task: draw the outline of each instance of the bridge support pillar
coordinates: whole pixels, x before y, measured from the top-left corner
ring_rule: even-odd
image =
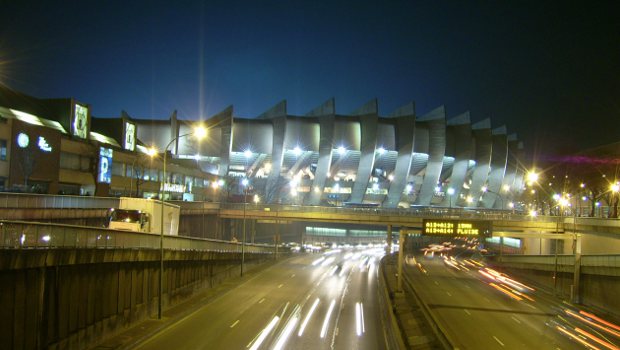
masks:
[[[392,229],[393,227],[390,223],[387,227],[387,243],[386,254],[391,254],[392,250],[392,246],[393,238]]]
[[[580,276],[581,254],[581,238],[579,235],[575,234],[573,241],[574,263],[574,269],[573,284],[571,287],[571,301],[574,303],[580,303],[580,292],[579,294],[580,286]]]
[[[404,253],[404,247],[405,235],[407,231],[405,229],[401,228],[399,232],[399,242],[398,263],[397,261],[398,266],[397,271],[398,271],[397,288],[398,292],[403,292],[403,278],[402,273],[403,275]]]

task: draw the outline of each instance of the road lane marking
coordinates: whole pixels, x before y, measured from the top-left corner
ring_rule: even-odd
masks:
[[[512,319],[519,324],[521,324],[521,320],[520,322],[515,316],[511,316]]]
[[[534,306],[530,304],[526,303],[524,304],[531,308],[535,310],[536,310],[538,309]]]
[[[297,274],[293,274],[292,273],[291,278],[294,278],[296,275]]]
[[[491,303],[491,302],[488,298],[484,297],[484,299],[487,303]]]
[[[282,284],[281,284],[277,287],[280,288],[284,285]]]
[[[471,313],[466,309],[464,309],[464,311],[467,315],[471,316]]]
[[[496,336],[493,336],[494,339],[503,347],[505,346],[504,343],[499,340]]]
[[[260,304],[265,301],[265,298],[262,298],[261,301],[260,299],[258,303]]]
[[[451,296],[453,295],[449,292],[446,292],[448,296],[452,297]]]
[[[239,320],[236,320],[231,326],[230,324],[230,328],[232,328],[236,326],[239,322]]]
[[[436,281],[433,282],[437,285],[438,285],[440,284]]]

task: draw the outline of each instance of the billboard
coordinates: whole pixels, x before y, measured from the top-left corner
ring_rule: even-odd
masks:
[[[109,148],[100,147],[99,157],[98,180],[99,183],[106,183],[110,184],[112,177],[112,171],[113,149]]]
[[[9,171],[10,183],[13,185],[26,185],[30,183],[39,182],[52,183],[58,181],[58,177],[60,160],[60,150],[61,138],[60,133],[56,130],[26,123],[15,120],[12,127],[11,154],[10,170]]]
[[[125,129],[124,138],[124,147],[126,150],[133,151],[135,150],[136,142],[136,125],[132,123],[128,122],[124,122],[124,131]]]
[[[88,107],[77,103],[75,103],[74,110],[72,125],[72,134],[85,140],[88,136]]]

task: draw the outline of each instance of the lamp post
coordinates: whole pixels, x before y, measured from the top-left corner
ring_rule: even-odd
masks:
[[[131,169],[130,186],[130,197],[133,197],[132,193],[133,191],[133,185],[134,169],[136,161],[138,160],[140,155],[137,155],[134,159],[132,163]],[[149,147],[147,150],[146,154],[152,159],[157,153],[156,149],[153,147]],[[139,192],[138,186],[138,182],[137,185],[137,192]]]
[[[158,317],[158,320],[162,318],[163,277],[164,267],[163,238],[164,236],[164,206],[165,202],[164,198],[166,178],[166,155],[168,149],[173,142],[183,137],[195,134],[197,139],[203,139],[206,135],[206,129],[202,126],[197,127],[191,132],[173,138],[165,147],[163,151],[163,171],[162,171],[160,204],[161,208],[160,213],[160,260],[159,283]]]
[[[242,249],[241,270],[240,275],[243,276],[244,268],[245,256],[245,252],[246,230],[246,217],[247,195],[247,187],[249,183],[249,179],[245,178],[241,181],[244,187],[244,192],[243,215],[243,224],[242,239],[242,243],[241,247]]]

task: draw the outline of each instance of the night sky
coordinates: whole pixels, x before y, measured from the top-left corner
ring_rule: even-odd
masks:
[[[590,1],[568,6],[565,2],[375,1],[184,1],[164,3],[153,1],[96,1],[52,2],[0,0],[0,83],[40,98],[72,97],[91,105],[95,117],[119,117],[121,109],[138,118],[167,118],[174,109],[182,119],[207,118],[232,104],[237,117],[255,117],[283,99],[288,100],[289,114],[302,115],[329,98],[335,97],[337,113],[347,114],[374,98],[378,98],[382,116],[413,100],[419,116],[443,104],[451,118],[469,109],[474,122],[489,117],[495,127],[505,124],[524,141],[528,153],[538,160],[620,140],[620,1]]]

